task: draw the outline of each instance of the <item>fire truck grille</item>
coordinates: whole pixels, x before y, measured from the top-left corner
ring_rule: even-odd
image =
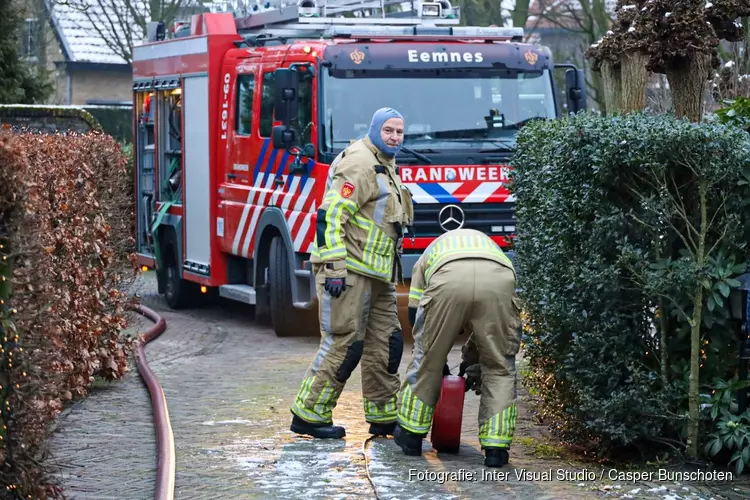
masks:
[[[414,204],[415,218],[415,237],[436,237],[449,230],[457,228],[461,220],[463,220],[463,228],[475,229],[491,236],[508,236],[515,233],[515,203],[511,202],[490,204],[480,203],[466,203],[453,205],[445,204]]]

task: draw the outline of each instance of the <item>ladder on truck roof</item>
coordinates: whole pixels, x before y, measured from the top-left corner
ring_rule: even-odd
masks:
[[[255,4],[250,10],[246,7],[240,10],[247,17],[237,18],[238,25],[248,28],[272,24],[294,22],[313,25],[349,24],[396,25],[411,25],[427,23],[449,25],[456,25],[460,23],[460,7],[452,7],[449,0],[281,0],[266,0],[262,8]],[[411,11],[388,12],[385,7],[411,3]],[[343,17],[348,14],[355,17]]]
[[[449,0],[404,2],[399,0],[298,0],[292,5],[284,5],[277,0],[278,5],[246,16],[235,18],[237,30],[249,42],[255,36],[262,35],[263,39],[281,38],[285,39],[347,37],[409,37],[430,36],[444,38],[478,38],[500,40],[522,41],[524,35],[523,28],[489,27],[464,27],[452,26],[460,23],[460,8],[451,6]],[[387,13],[384,7],[411,2],[412,11]],[[361,12],[368,9],[381,10],[380,18],[374,14],[366,16]],[[343,17],[342,14],[352,14],[358,17]],[[259,36],[257,42],[263,41]]]

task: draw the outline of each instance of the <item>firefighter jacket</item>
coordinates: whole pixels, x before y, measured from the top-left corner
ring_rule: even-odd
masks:
[[[494,261],[513,270],[515,276],[514,266],[511,261],[491,238],[483,233],[472,229],[459,229],[445,233],[437,238],[431,243],[420,257],[413,268],[409,296],[409,308],[414,309],[418,308],[420,301],[432,275],[446,263],[456,260],[469,258],[474,259],[485,259]]]
[[[384,156],[366,136],[347,147],[331,164],[324,199],[317,212],[316,241],[311,257],[312,264],[327,264],[327,276],[345,276],[347,270],[384,281],[394,282],[400,278],[400,248],[404,227],[412,224],[413,210],[410,192],[401,184],[394,159]]]

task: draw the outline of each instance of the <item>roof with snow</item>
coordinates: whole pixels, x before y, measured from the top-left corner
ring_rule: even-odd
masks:
[[[104,1],[88,0],[69,0],[65,3],[54,0],[44,0],[53,27],[61,44],[66,61],[105,64],[128,64],[122,54],[129,51],[128,42],[132,40],[134,35],[139,39],[141,30],[133,20],[131,9],[141,15],[146,12],[146,3],[142,0],[108,0]]]
[[[135,22],[136,17],[148,21],[150,17],[149,0],[67,0],[63,2],[56,0],[44,0],[45,5],[53,28],[57,36],[67,62],[81,63],[125,65],[129,63],[124,56],[132,53],[132,46],[141,44],[146,32]],[[166,6],[179,4],[185,17],[189,18],[190,10],[218,12],[225,11],[245,12],[251,6],[268,0],[168,0]],[[515,0],[501,0],[502,7],[508,12],[512,10]],[[411,1],[406,1],[401,4],[402,10],[411,8]],[[281,0],[271,0],[271,4],[277,4]],[[562,0],[541,0],[558,3]],[[295,0],[287,0],[287,4]]]
[[[131,54],[132,46],[141,44],[146,34],[134,19],[150,20],[150,0],[67,0],[62,2],[58,0],[43,0],[53,27],[62,47],[67,62],[103,64],[129,64],[123,56]],[[168,0],[162,4],[167,8],[177,5],[182,13],[177,17],[188,19],[192,13],[204,11],[221,12],[241,10],[264,0]],[[273,4],[280,0],[272,0]]]
[[[139,45],[145,37],[145,30],[136,22],[136,18],[150,20],[150,0],[67,0],[63,2],[56,0],[44,0],[53,27],[62,47],[67,62],[128,65],[124,55],[130,55],[133,45]],[[217,10],[225,10],[226,1],[186,0],[172,0],[163,3],[167,8],[178,4],[183,16],[188,18],[194,11]]]

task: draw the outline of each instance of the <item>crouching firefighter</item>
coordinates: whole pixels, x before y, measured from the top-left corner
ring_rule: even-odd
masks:
[[[405,124],[402,115],[390,108],[381,108],[373,115],[368,135],[352,144],[336,157],[330,168],[325,198],[317,213],[316,244],[311,257],[319,307],[321,338],[319,350],[309,367],[291,409],[293,415],[291,431],[319,438],[341,438],[345,436],[345,428],[333,425],[332,412],[347,381],[360,362],[365,420],[370,424],[369,433],[377,435],[392,435],[396,421],[399,380],[398,371],[403,351],[403,336],[398,316],[395,282],[403,280],[399,254],[405,226],[410,225],[413,214],[411,197],[396,172],[395,157],[402,144]]]
[[[479,441],[485,453],[485,465],[497,468],[508,463],[508,452],[515,431],[517,411],[516,404],[517,399],[515,358],[520,346],[520,303],[515,293],[516,277],[512,262],[486,234],[470,229],[459,229],[445,233],[431,243],[414,266],[409,296],[409,315],[413,328],[412,358],[401,391],[398,414],[398,425],[393,438],[406,455],[421,456],[422,441],[431,427],[434,410],[439,397],[447,357],[457,337],[465,330],[473,333],[462,350],[463,372],[467,372],[467,387],[477,389],[476,368],[481,369],[481,396],[479,412]]]

